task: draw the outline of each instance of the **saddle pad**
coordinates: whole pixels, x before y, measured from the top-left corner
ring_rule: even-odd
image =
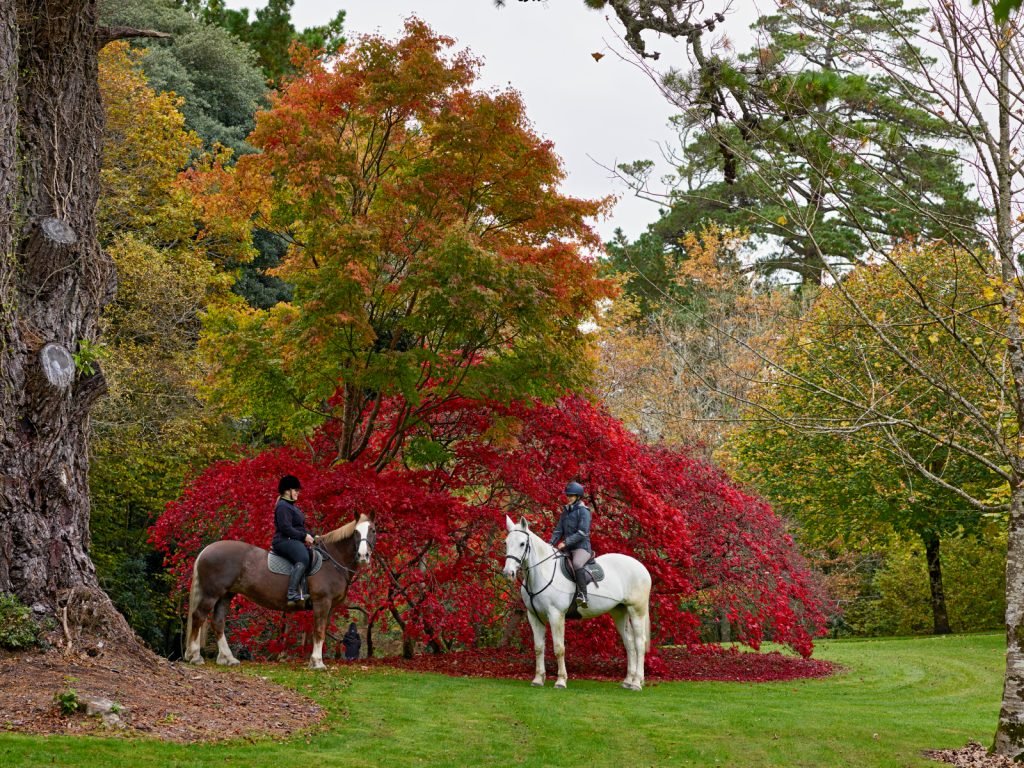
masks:
[[[591,559],[583,568],[589,575],[590,579],[590,583],[596,583],[602,581],[605,576],[602,566],[597,563],[595,559]],[[563,574],[570,580],[574,580],[574,576],[571,569],[568,557],[564,556],[561,559],[561,565]]]
[[[283,575],[287,575],[291,574],[292,562],[283,557],[278,555],[272,551],[268,551],[268,567],[271,572]],[[319,551],[314,550],[312,553],[312,560],[311,567],[306,576],[314,575],[321,567],[323,563],[323,558]]]

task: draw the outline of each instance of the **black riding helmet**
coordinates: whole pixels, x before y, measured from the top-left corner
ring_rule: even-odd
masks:
[[[565,495],[572,495],[580,497],[584,496],[584,489],[582,485],[575,481],[571,481],[566,485],[564,492]]]
[[[279,480],[278,489],[279,496],[287,491],[292,489],[301,490],[302,486],[298,478],[293,475],[285,475]]]

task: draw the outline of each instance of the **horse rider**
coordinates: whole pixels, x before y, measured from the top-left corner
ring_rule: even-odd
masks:
[[[593,556],[590,538],[591,512],[582,500],[584,489],[580,483],[573,481],[567,484],[564,493],[568,499],[568,503],[562,507],[561,514],[550,541],[551,545],[564,552],[572,566],[577,588],[575,600],[578,607],[587,607],[587,584],[584,566]]]
[[[302,579],[310,566],[310,548],[314,542],[314,537],[305,529],[305,517],[295,503],[301,490],[301,484],[297,477],[285,474],[280,480],[278,486],[279,497],[274,512],[275,530],[271,548],[277,554],[287,559],[293,564],[289,579],[287,595],[287,603],[289,608],[304,607],[306,598],[301,592]]]

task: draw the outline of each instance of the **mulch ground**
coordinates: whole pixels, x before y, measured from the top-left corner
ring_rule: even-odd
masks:
[[[662,648],[647,658],[645,678],[648,684],[664,681],[708,681],[763,682],[826,677],[838,672],[839,666],[827,661],[808,659],[777,653],[749,653],[735,649],[721,650],[715,645],[690,649],[682,647]],[[497,649],[474,649],[451,654],[418,654],[411,659],[389,658],[363,660],[363,664],[396,667],[412,671],[429,672],[458,676],[520,679],[533,677],[534,665],[533,650]],[[619,649],[609,656],[566,656],[568,677],[607,681],[621,681],[625,675],[625,659]],[[553,655],[548,648],[545,659],[548,674],[553,676],[556,670]]]
[[[302,695],[255,677],[207,664],[200,667],[124,652],[105,651],[94,656],[83,653],[69,656],[59,650],[42,653],[0,655],[0,730],[37,734],[67,734],[138,735],[178,742],[211,741],[252,737],[285,738],[317,725],[327,713]],[[118,724],[108,725],[99,717],[63,714],[56,697],[73,690],[78,698],[99,697],[119,704]]]

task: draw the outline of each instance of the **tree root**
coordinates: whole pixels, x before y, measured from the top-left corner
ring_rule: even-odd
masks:
[[[54,644],[68,654],[78,651],[92,657],[100,657],[109,646],[116,643],[119,650],[146,660],[155,660],[155,655],[139,641],[134,632],[103,591],[95,587],[77,586],[59,593],[57,607],[60,618],[61,634],[55,640]]]

